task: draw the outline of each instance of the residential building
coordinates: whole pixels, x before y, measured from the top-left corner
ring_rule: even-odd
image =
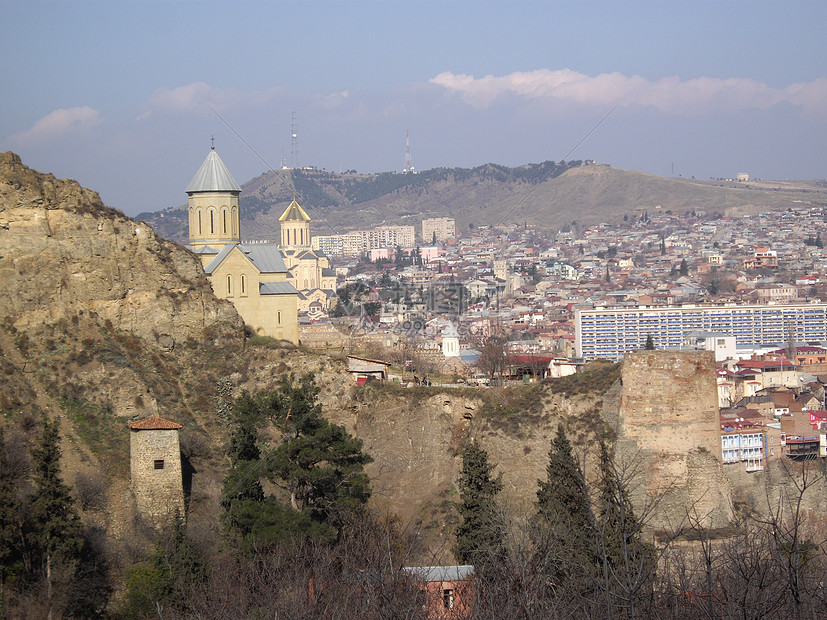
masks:
[[[575,308],[575,354],[580,357],[620,360],[626,352],[644,348],[648,337],[652,336],[656,348],[679,347],[689,333],[697,331],[719,332],[735,337],[738,348],[754,347],[787,341],[791,330],[797,342],[818,341],[827,340],[827,303],[763,305],[739,305],[731,304],[711,306],[688,305],[665,307],[614,307],[606,308],[584,307]]]
[[[428,218],[422,220],[421,226],[423,243],[428,244],[435,242],[441,243],[448,239],[452,239],[456,237],[455,218]]]

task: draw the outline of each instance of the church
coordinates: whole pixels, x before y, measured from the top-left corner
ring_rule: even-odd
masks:
[[[249,327],[258,335],[267,336],[298,344],[298,302],[299,292],[292,282],[296,278],[289,271],[279,247],[274,244],[241,243],[239,197],[241,189],[213,147],[185,190],[188,196],[189,247],[199,258],[217,297],[229,300]]]
[[[281,235],[280,245],[285,263],[294,284],[299,291],[298,302],[299,310],[307,310],[313,302],[317,302],[326,310],[330,310],[331,302],[336,299],[336,272],[330,268],[328,257],[322,252],[311,248],[310,218],[305,211],[294,199],[279,219]]]

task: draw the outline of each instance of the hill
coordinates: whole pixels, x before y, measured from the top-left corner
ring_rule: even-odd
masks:
[[[279,239],[278,218],[295,195],[313,218],[313,234],[324,235],[383,225],[418,224],[426,217],[455,217],[459,231],[474,226],[516,222],[536,224],[540,229],[555,230],[574,221],[586,224],[620,219],[624,214],[651,211],[657,206],[675,212],[702,210],[732,215],[782,209],[803,204],[823,205],[827,200],[827,182],[758,182],[706,181],[684,178],[667,178],[580,161],[548,162],[511,168],[490,163],[473,169],[434,169],[415,174],[339,174],[316,170],[273,170],[244,183],[241,198],[243,236],[250,239]],[[136,218],[150,223],[163,237],[186,243],[187,233],[184,206],[163,211],[142,213]]]
[[[497,396],[493,391],[355,386],[342,357],[323,356],[245,336],[241,319],[230,304],[215,297],[193,253],[156,235],[152,228],[103,205],[98,195],[71,180],[60,179],[28,169],[14,153],[0,154],[0,282],[6,294],[0,297],[0,358],[4,379],[0,386],[0,423],[10,436],[30,445],[36,439],[39,414],[61,419],[64,479],[74,487],[87,526],[97,528],[116,572],[130,565],[152,534],[137,527],[129,492],[128,422],[155,414],[182,424],[182,453],[190,466],[189,521],[193,528],[215,533],[221,482],[227,470],[228,428],[223,414],[231,397],[268,389],[284,374],[316,374],[324,414],[362,439],[374,462],[369,468],[376,505],[392,510],[417,533],[419,559],[449,561],[450,538],[456,518],[453,505],[459,465],[458,448],[471,435],[484,443],[499,462],[509,483],[507,498],[512,506],[529,507],[545,464],[547,444],[560,414],[582,416],[581,443],[593,436],[595,405],[608,381],[571,403],[544,388],[528,388]]]

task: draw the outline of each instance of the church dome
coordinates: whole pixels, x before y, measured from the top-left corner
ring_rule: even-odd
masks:
[[[279,219],[280,222],[310,222],[311,219],[300,205],[294,199],[283,213]]]
[[[208,155],[188,186],[185,191],[189,194],[201,192],[242,192],[240,187],[214,149],[211,149]]]

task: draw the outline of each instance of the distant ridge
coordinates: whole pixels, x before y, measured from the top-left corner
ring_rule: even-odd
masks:
[[[585,224],[616,220],[629,213],[653,212],[656,208],[677,212],[701,210],[731,215],[827,204],[827,182],[766,182],[704,181],[686,178],[669,178],[588,162],[545,162],[512,168],[490,163],[472,169],[439,168],[416,173],[340,174],[312,169],[270,171],[242,184],[242,235],[248,239],[278,239],[278,217],[295,195],[313,220],[313,234],[331,234],[380,225],[419,224],[424,217],[454,216],[458,230],[467,230],[470,223],[476,226],[515,222],[533,224],[552,231],[575,221]],[[182,207],[140,214],[136,218],[149,222],[161,236],[183,243],[187,237],[185,212]]]

